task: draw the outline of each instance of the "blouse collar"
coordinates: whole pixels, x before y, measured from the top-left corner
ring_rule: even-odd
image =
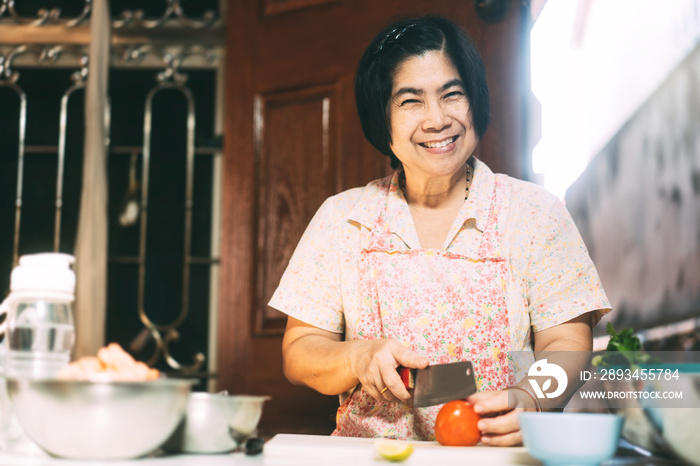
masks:
[[[369,183],[364,190],[363,194],[348,216],[348,220],[359,223],[371,230],[376,226],[382,213],[386,209],[385,217],[391,232],[397,234],[410,248],[419,248],[419,243],[409,208],[399,185],[400,169],[392,175]],[[481,233],[485,230],[494,197],[495,175],[486,164],[474,157],[474,174],[469,196],[462,207],[447,237],[445,248],[449,245],[455,236],[469,220],[474,220],[477,228]]]

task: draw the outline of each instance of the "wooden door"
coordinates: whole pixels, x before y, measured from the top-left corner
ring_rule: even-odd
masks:
[[[324,199],[346,188],[363,185],[390,172],[387,158],[377,153],[364,139],[354,105],[353,80],[356,63],[373,36],[393,19],[416,14],[434,13],[453,19],[468,30],[484,54],[492,95],[494,123],[482,142],[481,156],[497,171],[523,175],[522,106],[522,19],[521,2],[514,1],[506,19],[497,24],[486,24],[478,19],[471,0],[233,0],[227,4],[227,44],[225,130],[222,227],[218,370],[218,387],[234,393],[270,394],[260,427],[261,434],[280,432],[331,433],[338,397],[323,396],[307,388],[292,386],[282,374],[281,339],[286,320],[284,315],[266,306],[305,227]]]

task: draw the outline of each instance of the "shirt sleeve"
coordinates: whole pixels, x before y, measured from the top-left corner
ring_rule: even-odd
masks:
[[[337,333],[343,333],[345,328],[340,285],[339,254],[337,243],[340,218],[333,204],[333,198],[329,198],[318,210],[306,229],[295,250],[275,292],[269,302],[270,306],[290,316],[321,329]]]
[[[531,324],[534,331],[540,331],[565,322],[585,313],[594,311],[594,325],[598,322],[602,316],[611,310],[610,305],[593,262],[569,212],[558,198],[548,194],[541,201],[541,210],[530,218],[537,219],[537,225],[531,240],[527,274],[528,301]]]

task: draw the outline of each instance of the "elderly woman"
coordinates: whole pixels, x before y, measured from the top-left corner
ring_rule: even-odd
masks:
[[[480,392],[468,398],[482,418],[479,424],[483,444],[508,445],[521,443],[516,411],[509,405],[507,388],[529,389],[525,383],[517,384],[507,358],[511,351],[592,350],[591,328],[610,307],[595,268],[563,203],[537,185],[496,174],[473,154],[489,122],[489,98],[483,62],[474,45],[457,25],[442,18],[426,17],[395,23],[381,32],[367,48],[358,66],[355,87],[357,105],[365,136],[380,152],[391,157],[394,175],[330,197],[320,208],[304,234],[269,305],[289,315],[283,343],[284,371],[291,382],[308,386],[324,394],[341,395],[335,435],[433,440],[435,418],[440,406],[416,409],[395,368],[424,368],[430,364],[472,360]]]

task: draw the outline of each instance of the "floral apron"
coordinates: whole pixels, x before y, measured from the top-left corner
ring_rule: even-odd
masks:
[[[508,367],[507,353],[510,348],[509,322],[506,301],[507,260],[500,253],[502,230],[507,214],[508,204],[498,197],[503,175],[496,175],[494,199],[476,257],[468,257],[438,249],[411,249],[388,227],[386,201],[377,209],[380,213],[371,232],[368,247],[360,252],[360,292],[364,311],[353,324],[360,339],[394,339],[429,359],[431,365],[468,360],[473,361],[479,390],[501,390],[514,382]],[[360,385],[344,400],[337,413],[335,435],[361,437],[386,437],[404,439],[433,440],[435,418],[441,406],[414,408],[401,403],[375,401]]]

